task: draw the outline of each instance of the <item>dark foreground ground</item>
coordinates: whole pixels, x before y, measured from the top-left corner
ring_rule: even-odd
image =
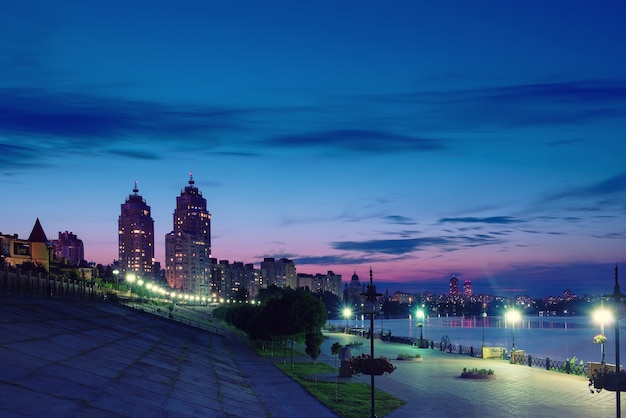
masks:
[[[238,337],[218,328],[210,332],[118,305],[105,303],[88,303],[54,300],[0,298],[0,417],[334,417],[332,412],[274,367],[271,359],[261,358]],[[616,398],[613,392],[589,393],[586,378],[510,364],[501,360],[486,360],[401,345],[375,341],[376,355],[386,355],[398,367],[391,375],[376,377],[376,386],[404,400],[406,404],[388,417],[616,417]],[[363,344],[352,349],[352,354],[369,353],[369,339],[334,333],[327,334],[319,360],[334,365],[336,359],[329,353],[333,342]],[[496,374],[496,380],[471,380],[458,378],[464,368],[492,368]],[[422,353],[423,362],[401,362],[394,359],[399,353]],[[369,375],[346,380],[369,382]],[[209,315],[191,309],[189,314]],[[185,308],[179,308],[183,316]]]
[[[0,298],[0,417],[300,417],[331,417],[336,416],[266,360],[259,357],[234,335],[221,336],[114,304],[48,300]]]

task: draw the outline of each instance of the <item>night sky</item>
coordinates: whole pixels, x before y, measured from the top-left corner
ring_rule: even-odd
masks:
[[[475,293],[561,295],[566,288],[575,293],[611,293],[616,263],[626,272],[626,5],[621,1],[428,2],[408,1],[61,1],[19,2],[0,0],[0,176],[2,188],[0,232],[27,238],[37,217],[51,240],[61,231],[71,231],[84,241],[87,260],[107,265],[117,259],[117,222],[121,205],[138,180],[140,193],[153,210],[157,262],[164,264],[164,235],[171,231],[175,201],[192,173],[212,215],[213,257],[259,265],[264,257],[291,258],[301,273],[326,273],[329,269],[349,280],[354,271],[366,280],[371,266],[380,289],[443,293],[452,274],[473,281]]]

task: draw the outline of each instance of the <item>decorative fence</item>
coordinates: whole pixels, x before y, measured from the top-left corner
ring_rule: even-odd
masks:
[[[587,374],[587,365],[576,364],[571,360],[562,361],[533,356],[526,354],[522,351],[515,351],[512,361],[509,354],[505,354],[505,358],[511,360],[511,363],[525,366],[534,367],[571,374],[583,375]],[[429,345],[430,349],[456,354],[466,355],[479,358],[482,358],[482,347],[478,348],[459,344],[447,344],[429,339]],[[374,337],[385,341],[416,346],[418,343],[419,338],[414,338],[388,335],[390,336],[383,335],[379,332],[374,332]],[[368,337],[368,330],[356,329],[350,329],[350,334],[364,337]],[[336,331],[345,332],[344,328],[335,327],[330,329]]]
[[[7,267],[4,270],[0,270],[0,296],[25,297],[48,298],[58,298],[80,300],[106,300],[108,296],[108,290],[101,287],[91,282],[80,280],[72,280],[68,278],[60,277],[45,277],[41,274],[33,274],[32,272],[10,271]]]

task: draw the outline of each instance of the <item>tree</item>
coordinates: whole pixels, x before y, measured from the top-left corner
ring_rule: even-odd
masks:
[[[335,357],[335,366],[336,368],[336,364],[337,356],[340,352],[343,347],[339,342],[335,342],[331,347],[331,352]]]
[[[320,329],[316,329],[306,333],[305,338],[306,353],[312,358],[315,368],[316,382],[317,384],[317,375],[316,360],[321,352],[321,346],[323,342],[323,335]]]
[[[314,296],[321,298],[321,299],[325,306],[327,312],[330,318],[341,318],[341,308],[343,305],[341,298],[331,292],[325,291],[326,292],[314,294]]]
[[[280,338],[284,341],[291,340],[291,366],[293,369],[293,348],[295,340],[301,339],[308,333],[316,331],[320,332],[321,328],[327,320],[327,312],[322,302],[307,292],[300,290],[296,291],[290,290],[286,290],[280,299],[270,299],[267,303],[263,312],[264,320],[268,325],[270,335]]]
[[[323,335],[320,329],[317,329],[306,333],[305,338],[306,353],[312,358],[314,363],[321,352],[321,345],[323,342]]]

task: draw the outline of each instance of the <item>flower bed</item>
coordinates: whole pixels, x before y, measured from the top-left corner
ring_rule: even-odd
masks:
[[[350,361],[350,367],[353,374],[377,375],[390,374],[396,369],[386,357],[373,358],[369,355],[363,354],[360,356],[352,357]]]
[[[594,388],[598,393],[603,389],[610,391],[626,391],[626,373],[624,370],[618,371],[608,371],[604,370],[593,374],[589,380],[590,391],[593,393]]]
[[[495,379],[495,374],[493,370],[489,369],[470,369],[464,368],[460,376],[461,378],[474,379]]]
[[[423,360],[420,354],[399,354],[396,359],[396,360],[403,361],[421,361]]]

